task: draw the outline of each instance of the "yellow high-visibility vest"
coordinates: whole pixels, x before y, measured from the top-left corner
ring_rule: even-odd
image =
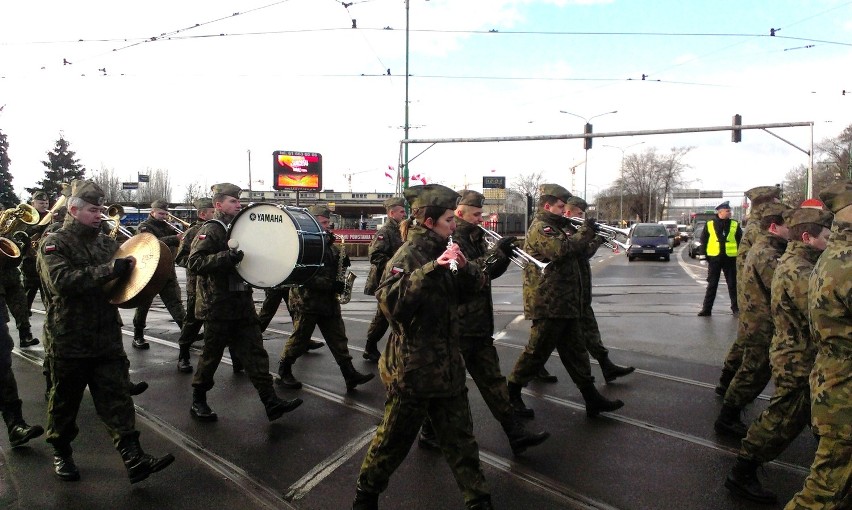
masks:
[[[708,244],[705,248],[705,252],[707,256],[718,256],[720,253],[720,243],[715,229],[714,220],[709,220],[705,227],[709,233],[709,237]],[[729,257],[737,257],[737,249],[736,232],[738,223],[734,220],[730,220],[730,226],[725,243],[725,254]]]

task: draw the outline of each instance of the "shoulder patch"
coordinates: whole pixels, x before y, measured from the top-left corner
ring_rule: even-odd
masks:
[[[395,276],[396,275],[404,272],[404,270],[405,269],[398,267],[395,266],[391,268],[391,274]]]
[[[547,225],[542,228],[542,232],[547,235],[558,235],[558,233],[555,229],[548,225]]]
[[[207,235],[205,234],[200,234],[196,237],[200,240],[202,240],[206,239]]]
[[[56,245],[54,244],[46,244],[44,247],[44,253],[48,253],[52,252],[56,250]]]
[[[378,240],[382,240],[384,239],[384,235],[382,234],[377,234],[376,239]]]

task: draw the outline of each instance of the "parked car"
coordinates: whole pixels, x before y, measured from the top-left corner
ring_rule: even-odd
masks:
[[[704,228],[705,224],[701,224],[695,228],[691,241],[689,242],[688,253],[689,256],[694,259],[694,258],[705,259],[704,248],[701,244],[700,240],[703,233]]]
[[[626,251],[628,261],[632,261],[638,257],[650,257],[657,258],[661,257],[666,261],[670,260],[671,247],[668,232],[664,225],[657,223],[638,223],[633,226],[630,232],[628,249]]]
[[[690,238],[689,226],[680,224],[677,226],[680,238],[682,243],[688,242]]]

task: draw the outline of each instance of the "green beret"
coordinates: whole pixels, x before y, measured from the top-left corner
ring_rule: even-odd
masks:
[[[197,210],[213,208],[214,207],[212,199],[208,197],[197,198],[194,202],[193,200],[193,205]]]
[[[398,206],[405,207],[405,201],[403,197],[396,196],[387,199],[383,202],[383,206],[388,210],[394,207]]]
[[[580,197],[576,196],[571,196],[565,201],[567,205],[571,206],[576,207],[585,212],[588,206],[587,202]]]
[[[852,180],[846,180],[833,183],[819,193],[819,197],[832,212],[836,213],[842,209],[852,204]]]
[[[833,218],[833,214],[828,211],[810,208],[797,208],[788,210],[783,213],[784,222],[786,226],[791,227],[798,225],[811,223],[821,225],[827,228],[831,228]]]
[[[413,210],[428,206],[434,206],[446,209],[455,209],[461,196],[453,190],[440,184],[426,184],[428,185],[414,186],[410,187],[404,190],[404,195]]]
[[[93,205],[104,206],[105,194],[98,184],[90,180],[77,180],[73,182],[72,188],[71,197],[76,198],[80,198]]]
[[[308,210],[311,215],[316,216],[322,216],[328,218],[332,218],[332,213],[326,205],[320,204],[309,206]]]
[[[572,197],[572,195],[568,190],[561,186],[557,184],[542,184],[539,189],[539,194],[542,196],[553,196],[557,198],[562,200],[567,203],[568,199]]]
[[[461,198],[458,205],[467,205],[480,208],[484,207],[484,202],[485,198],[483,194],[473,190],[462,190],[457,193],[461,196]]]
[[[221,194],[239,199],[240,197],[241,188],[233,184],[229,183],[220,183],[211,186],[211,191],[213,195]]]
[[[788,205],[781,203],[768,203],[762,210],[762,217],[777,215],[778,216],[783,216],[784,212],[792,208]]]
[[[49,199],[47,193],[43,191],[36,191],[32,196],[32,201],[39,200],[48,201]]]
[[[753,201],[756,200],[760,200],[776,198],[780,198],[781,194],[781,189],[777,186],[759,186],[748,190],[745,194],[748,199]]]
[[[153,209],[157,209],[168,210],[169,204],[166,200],[158,199],[151,203],[151,208]]]

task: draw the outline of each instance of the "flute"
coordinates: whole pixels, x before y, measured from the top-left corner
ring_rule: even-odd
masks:
[[[458,271],[457,262],[455,259],[453,259],[449,261],[449,267],[450,269],[453,274],[457,274]],[[447,250],[448,249],[452,249],[453,247],[453,243],[452,236],[451,234],[448,238]]]

